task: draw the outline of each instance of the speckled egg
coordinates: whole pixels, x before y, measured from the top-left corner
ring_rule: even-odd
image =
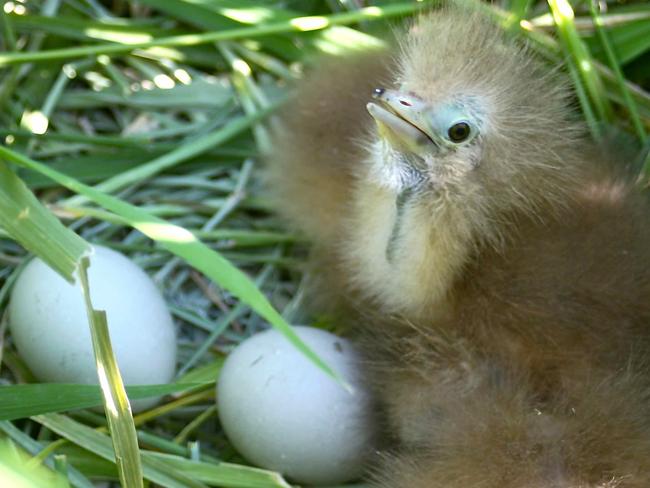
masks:
[[[298,482],[316,485],[343,483],[359,477],[372,450],[373,438],[373,417],[370,396],[364,387],[359,367],[359,357],[350,342],[320,329],[305,327],[294,327],[300,338],[343,378],[353,387],[351,392],[319,369],[291,344],[277,330],[269,330],[253,336],[240,344],[228,357],[220,374],[217,387],[217,398],[219,415],[224,431],[237,450],[252,463],[265,468],[275,470]]]

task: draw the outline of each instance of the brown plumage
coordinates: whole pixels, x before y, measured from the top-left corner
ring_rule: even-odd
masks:
[[[267,179],[279,211],[313,240],[315,269],[321,298],[317,306],[338,309],[359,334],[369,375],[385,417],[387,447],[373,476],[379,488],[650,488],[650,230],[647,198],[635,189],[625,171],[588,140],[582,122],[572,112],[570,96],[561,73],[549,67],[477,13],[450,7],[424,16],[405,35],[400,48],[323,62],[295,91],[268,165]]]

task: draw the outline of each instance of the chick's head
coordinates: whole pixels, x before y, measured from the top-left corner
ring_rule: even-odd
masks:
[[[515,209],[534,212],[543,201],[562,201],[565,191],[576,172],[576,163],[580,158],[576,142],[581,140],[583,129],[573,116],[570,97],[563,78],[558,70],[545,65],[524,46],[505,36],[501,30],[482,14],[459,8],[448,8],[424,16],[413,26],[403,40],[397,61],[399,68],[395,74],[393,86],[377,87],[367,108],[376,123],[376,136],[371,144],[371,173],[375,181],[399,194],[406,190],[426,195],[432,200],[466,208],[469,215],[474,211],[477,222],[494,219],[495,215]]]

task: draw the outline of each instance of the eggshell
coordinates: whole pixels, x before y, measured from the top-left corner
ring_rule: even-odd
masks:
[[[372,449],[373,423],[370,398],[362,383],[358,366],[359,358],[348,341],[322,330],[308,327],[294,327],[300,338],[354,388],[350,392],[315,366],[276,330],[268,330],[249,338],[232,351],[225,362],[217,386],[217,398],[219,415],[224,431],[237,450],[253,464],[280,472],[300,482],[317,485],[342,483],[357,478],[362,474],[365,462]]]
[[[13,288],[9,308],[9,327],[18,352],[39,380],[50,382],[94,384],[98,382],[88,320],[80,286],[68,283],[41,260],[37,258],[29,262],[18,278]],[[114,352],[125,384],[138,385],[166,383],[174,377],[177,346],[173,321],[161,294],[146,273],[122,254],[101,246],[94,246],[94,253],[90,259],[91,265],[88,270],[92,307],[106,312]],[[133,410],[146,408],[156,403],[156,398],[132,401]]]

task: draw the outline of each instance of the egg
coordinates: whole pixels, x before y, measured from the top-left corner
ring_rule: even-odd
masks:
[[[373,419],[370,396],[364,387],[359,367],[360,358],[350,342],[325,331],[309,327],[294,327],[298,336],[352,387],[347,389],[319,369],[276,330],[269,330],[255,335],[243,342],[229,354],[220,373],[217,385],[217,403],[220,420],[224,431],[235,448],[253,464],[277,471],[299,482],[314,485],[338,484],[358,478],[363,472],[373,445]]]
[[[50,382],[94,384],[98,382],[89,325],[80,285],[69,283],[40,259],[35,258],[27,264],[16,281],[11,294],[9,309],[9,325],[12,337],[19,354],[39,381]],[[168,383],[174,377],[177,345],[174,325],[169,311],[159,291],[146,273],[124,255],[102,246],[95,246],[88,271],[90,293],[93,307],[106,312],[113,349],[125,384],[139,385]],[[155,404],[156,398],[132,401],[133,409],[137,411]]]

